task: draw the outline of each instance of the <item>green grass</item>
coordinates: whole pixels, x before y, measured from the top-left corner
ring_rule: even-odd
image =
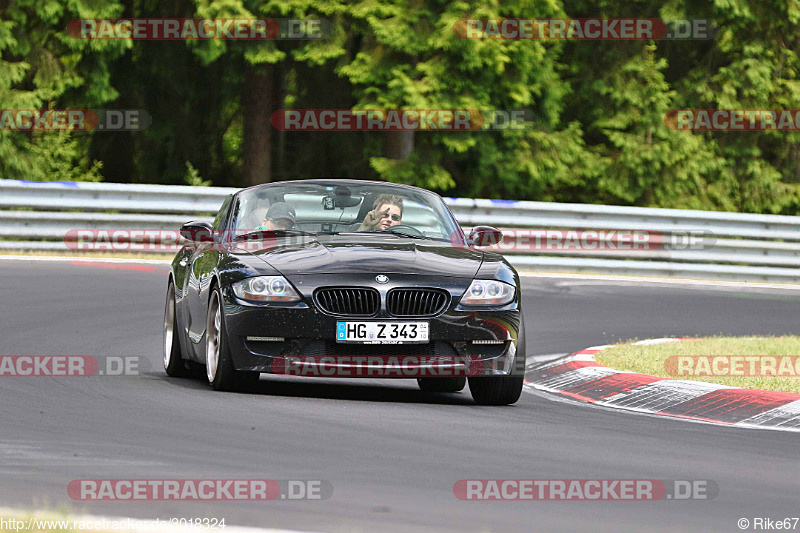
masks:
[[[667,360],[671,356],[791,356],[790,361],[795,372],[800,376],[800,336],[768,337],[724,337],[720,336],[691,341],[682,341],[651,345],[633,345],[632,341],[601,351],[595,357],[599,364],[620,370],[676,379],[702,381],[743,388],[800,393],[800,377],[787,377],[785,371],[782,375],[774,376],[765,375],[709,376],[687,375],[686,366],[679,367],[676,359]],[[700,365],[692,364],[691,369],[696,374],[703,369]],[[750,365],[748,361],[743,364],[744,373],[749,373]],[[756,375],[762,371],[756,366]],[[778,369],[786,369],[778,365]],[[727,365],[719,367],[725,369]]]

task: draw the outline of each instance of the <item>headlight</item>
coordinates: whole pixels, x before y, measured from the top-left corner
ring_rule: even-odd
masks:
[[[246,301],[263,302],[296,302],[302,299],[283,276],[260,276],[245,279],[232,284],[232,288],[235,295],[239,298]]]
[[[515,294],[515,288],[508,284],[499,281],[487,280],[473,280],[470,286],[460,301],[461,305],[470,306],[504,305],[513,301]]]

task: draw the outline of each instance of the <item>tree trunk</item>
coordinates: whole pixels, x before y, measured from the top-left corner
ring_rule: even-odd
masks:
[[[271,64],[253,65],[248,63],[245,67],[243,93],[242,97],[243,107],[243,183],[245,187],[272,181],[272,149],[273,129],[269,119],[276,109],[277,97],[275,89],[277,85],[277,67]]]
[[[390,159],[397,160],[404,160],[408,158],[414,149],[414,131],[389,131],[384,133],[383,156]]]

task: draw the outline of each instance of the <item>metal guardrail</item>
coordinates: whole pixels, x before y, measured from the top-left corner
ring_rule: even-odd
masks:
[[[517,231],[557,228],[588,230],[656,231],[664,240],[663,245],[648,250],[594,250],[583,248],[520,247],[515,249],[496,248],[521,270],[562,271],[800,283],[800,217],[613,206],[478,199],[445,198],[461,226],[489,225],[503,228],[513,238],[518,238]],[[211,220],[225,197],[239,189],[178,186],[0,180],[0,250],[68,250],[63,239],[70,230],[82,229],[175,230],[189,219]],[[705,244],[701,247],[689,248],[678,244],[688,234],[701,234]]]

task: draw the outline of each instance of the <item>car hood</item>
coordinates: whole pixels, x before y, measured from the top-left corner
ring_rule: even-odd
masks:
[[[276,240],[258,250],[248,250],[251,254],[262,259],[284,275],[301,274],[339,274],[363,272],[392,274],[414,274],[473,278],[482,263],[483,253],[472,249],[454,246],[447,242],[418,240],[403,237],[365,236],[356,238],[340,236],[321,236],[317,239],[282,238]]]

